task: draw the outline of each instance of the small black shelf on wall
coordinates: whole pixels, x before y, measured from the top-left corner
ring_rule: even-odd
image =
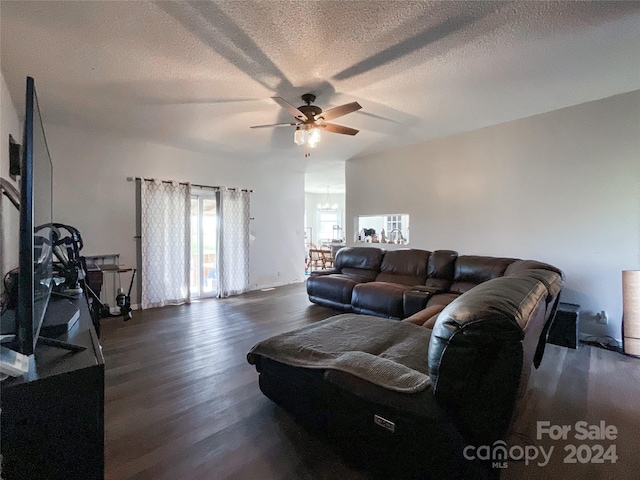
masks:
[[[579,327],[580,305],[560,302],[547,338],[547,342],[561,346],[576,349],[579,341]]]

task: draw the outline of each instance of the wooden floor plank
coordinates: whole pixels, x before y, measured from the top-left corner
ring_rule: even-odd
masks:
[[[289,415],[262,395],[258,387],[256,369],[247,363],[246,354],[253,345],[262,339],[333,316],[337,312],[309,303],[302,283],[265,292],[259,291],[225,299],[207,299],[190,304],[135,312],[132,320],[124,322],[119,318],[104,320],[101,341],[105,358],[105,408],[106,480],[293,479],[366,479],[372,476],[351,466],[324,439],[316,437],[297,424]],[[639,441],[640,425],[640,360],[582,345],[575,351],[549,344],[540,369],[533,372],[530,385],[509,437],[509,445],[555,447],[549,465],[540,467],[532,463],[509,461],[500,478],[505,480],[575,478],[614,479],[636,478],[640,468]],[[565,447],[569,442],[536,439],[537,420],[570,425],[582,420],[597,424],[601,419],[619,429],[617,447],[619,459],[615,464],[564,464]]]

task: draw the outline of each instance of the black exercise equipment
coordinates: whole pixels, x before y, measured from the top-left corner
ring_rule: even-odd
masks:
[[[81,256],[80,252],[83,247],[83,241],[79,230],[72,226],[59,223],[51,224],[53,232],[53,242],[54,268],[57,277],[63,278],[64,282],[56,285],[55,290],[61,294],[85,293],[96,333],[100,336],[100,319],[105,318],[122,316],[125,321],[132,319],[132,312],[130,296],[136,272],[136,269],[131,269],[133,273],[126,295],[121,287],[118,291],[115,301],[118,312],[112,313],[109,304],[102,302],[98,294],[93,291],[86,281],[87,266],[85,257]]]

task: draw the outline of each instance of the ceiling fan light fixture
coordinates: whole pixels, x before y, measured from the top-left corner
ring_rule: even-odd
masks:
[[[315,100],[315,95],[309,93],[302,95],[302,99],[306,104],[297,108],[280,97],[272,97],[272,99],[288,112],[296,118],[297,123],[281,123],[265,125],[254,125],[249,128],[277,127],[282,126],[297,126],[294,135],[294,142],[297,146],[306,144],[310,148],[315,148],[321,140],[321,136],[320,128],[328,132],[353,136],[358,133],[358,130],[333,123],[326,123],[326,120],[331,120],[356,111],[362,108],[357,102],[353,102],[335,107],[329,109],[323,112],[321,108],[312,104]]]
[[[319,128],[311,128],[308,134],[307,143],[310,148],[315,148],[320,141],[321,137],[320,130]]]

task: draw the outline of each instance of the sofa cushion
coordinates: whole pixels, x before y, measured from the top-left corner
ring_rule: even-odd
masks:
[[[405,393],[414,393],[427,389],[431,382],[428,374],[427,353],[431,333],[410,325],[374,317],[351,314],[342,314],[287,332],[271,337],[256,344],[247,355],[248,363],[256,365],[264,357],[292,366],[316,369],[332,369],[344,371],[390,390]]]
[[[344,274],[351,275],[362,278],[368,281],[374,280],[380,270],[381,263],[385,253],[385,249],[364,247],[344,247],[337,252],[334,262],[334,268]]]
[[[357,313],[386,317],[396,319],[404,318],[403,305],[403,295],[405,291],[410,289],[410,286],[393,283],[374,281],[376,282],[361,283],[354,287],[351,301],[353,311]]]
[[[310,300],[316,303],[346,311],[351,311],[351,307],[352,293],[355,286],[361,282],[367,282],[367,279],[353,275],[337,274],[323,276],[312,276],[307,279],[306,284],[306,288]]]
[[[430,256],[428,261],[426,286],[435,288],[444,291],[448,290],[454,278],[455,272],[455,263],[458,256],[457,252],[450,250],[435,250]]]
[[[375,282],[386,282],[400,284],[410,286],[424,284],[427,276],[427,263],[430,255],[430,251],[415,249],[401,249],[386,252],[382,260],[380,268],[380,272],[376,277]]]
[[[441,305],[445,306],[451,303],[461,295],[460,293],[454,293],[446,292],[444,293],[436,294],[430,297],[428,301],[426,306],[429,307],[436,305]]]
[[[433,305],[402,320],[404,322],[422,326],[426,328],[432,329],[439,314],[445,307],[445,305]]]
[[[457,257],[455,268],[455,274],[453,282],[450,288],[450,292],[460,293],[464,293],[479,284],[494,278],[503,276],[507,267],[517,259],[482,256],[473,256],[467,255]]]

